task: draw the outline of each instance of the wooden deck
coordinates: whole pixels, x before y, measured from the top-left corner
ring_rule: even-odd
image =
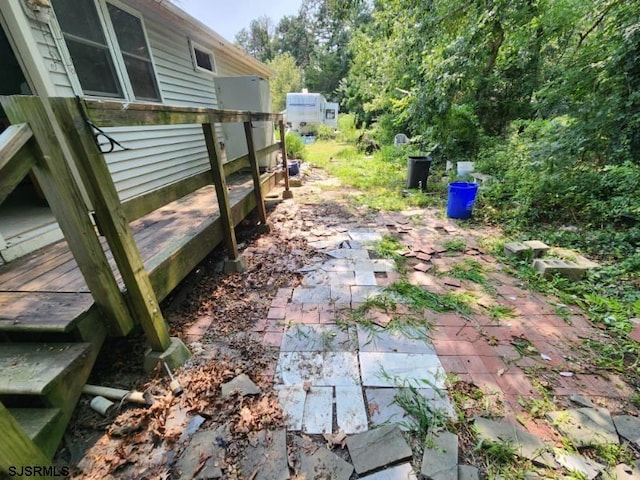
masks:
[[[0,332],[22,332],[33,331],[61,333],[70,331],[79,320],[95,312],[93,298],[67,243],[63,240],[8,264],[0,266]],[[155,292],[159,300],[163,299],[223,238],[217,199],[213,185],[208,185],[162,207],[131,223],[134,236]],[[256,205],[251,178],[243,177],[229,182],[229,195],[234,223],[239,223]],[[264,194],[276,185],[276,174],[264,174],[261,179]],[[103,238],[102,243],[121,290],[124,286],[106,242]]]

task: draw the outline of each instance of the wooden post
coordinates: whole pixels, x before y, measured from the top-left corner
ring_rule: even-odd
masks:
[[[51,465],[51,461],[35,444],[26,434],[15,419],[2,403],[0,403],[0,431],[3,433],[0,436],[0,472],[10,473],[9,468],[14,467],[18,473],[22,471],[21,467],[28,466],[40,466],[45,467]],[[51,476],[40,476],[37,478],[54,478]],[[17,475],[17,478],[27,478],[27,476]]]
[[[109,329],[112,334],[125,335],[133,328],[133,321],[90,218],[78,186],[75,181],[60,145],[54,126],[55,119],[49,107],[38,97],[2,97],[2,105],[12,123],[28,123],[38,144],[34,146],[39,158],[32,167],[35,175],[55,216],[96,303],[109,319]]]
[[[253,179],[254,191],[258,213],[260,221],[263,226],[267,226],[267,216],[261,187],[259,167],[253,139],[252,124],[251,120],[244,123],[244,127],[252,176]]]
[[[214,122],[201,124],[207,148],[214,183],[216,191],[222,225],[223,234],[228,255],[231,260],[236,260],[239,256],[235,234],[234,224],[232,217],[225,175],[221,159],[220,147],[216,138],[214,126]]]
[[[97,221],[107,240],[126,287],[130,306],[135,318],[140,322],[148,342],[153,350],[159,352],[167,350],[171,342],[167,325],[162,315],[158,301],[152,287],[127,218],[122,207],[114,183],[103,156],[94,140],[92,128],[88,125],[80,111],[76,100],[72,98],[52,98],[50,100],[55,114],[66,136],[78,169],[94,207]]]
[[[286,148],[285,136],[286,134],[285,130],[284,121],[280,119],[279,124],[279,130],[280,134],[282,159],[284,172],[284,176],[285,190],[283,193],[283,198],[288,199],[293,198],[293,194],[290,190],[288,163]]]

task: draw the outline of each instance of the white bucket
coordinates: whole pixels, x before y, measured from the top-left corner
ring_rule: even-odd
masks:
[[[468,175],[472,172],[474,171],[474,162],[466,161],[461,161],[457,162],[457,172],[458,176],[463,176]]]

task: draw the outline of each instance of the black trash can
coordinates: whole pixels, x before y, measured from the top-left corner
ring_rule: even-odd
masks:
[[[424,192],[427,187],[427,181],[432,160],[432,156],[408,156],[408,169],[407,188],[421,188]]]

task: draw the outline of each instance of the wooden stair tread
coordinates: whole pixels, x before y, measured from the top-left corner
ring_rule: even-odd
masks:
[[[0,391],[0,395],[44,395],[59,377],[70,370],[88,354],[91,347],[89,343],[9,343],[0,345]]]
[[[61,409],[55,408],[9,408],[8,410],[18,422],[27,435],[33,440],[35,439],[54,422],[62,415]]]
[[[51,332],[62,333],[70,331],[77,322],[89,313],[94,301],[90,293],[35,292],[0,292],[0,331],[13,332]]]

